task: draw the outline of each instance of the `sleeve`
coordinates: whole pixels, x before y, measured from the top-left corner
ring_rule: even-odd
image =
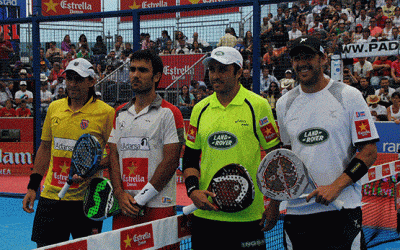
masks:
[[[187,134],[186,142],[186,146],[187,146],[193,149],[201,149],[201,145],[200,140],[198,133],[197,125],[200,112],[201,108],[199,105],[195,105],[192,112],[188,129]]]
[[[351,125],[351,132],[353,145],[364,142],[373,141],[379,141],[379,136],[377,130],[370,111],[367,105],[360,92],[355,92],[354,90],[354,94],[350,101],[348,105],[350,105],[349,114]]]
[[[284,107],[287,105],[281,101],[285,98],[280,98],[277,102],[276,113],[277,111],[277,120],[279,128],[279,132],[280,140],[282,141],[283,145],[291,145],[291,142],[290,137],[285,126],[284,127],[285,114],[286,112]]]
[[[174,105],[170,110],[172,112],[166,112],[166,116],[163,120],[164,124],[164,129],[163,144],[182,143],[183,145],[184,139],[184,131],[183,118],[181,113],[178,108],[177,109]]]
[[[50,141],[52,140],[52,136],[51,125],[53,113],[55,112],[55,107],[54,103],[51,103],[48,108],[44,122],[42,127],[42,131],[41,140],[44,141]]]
[[[264,150],[265,150],[277,145],[280,142],[278,128],[275,121],[271,108],[267,100],[263,99],[259,106],[259,111],[256,115],[256,124],[257,134],[260,140],[260,143]]]
[[[110,135],[113,128],[114,113],[115,115],[114,109],[110,108],[108,112],[107,113],[106,121],[105,121],[103,134],[104,142],[108,142],[109,140]]]
[[[108,142],[110,143],[117,144],[118,140],[118,132],[116,124],[117,124],[117,112],[119,111],[115,111],[114,115],[113,116],[111,125],[112,125],[109,137],[108,138]]]

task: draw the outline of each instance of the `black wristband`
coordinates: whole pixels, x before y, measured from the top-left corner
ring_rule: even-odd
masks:
[[[188,176],[185,180],[185,185],[187,190],[187,194],[189,198],[191,194],[191,193],[196,190],[199,190],[199,180],[197,176],[191,175],[192,176]]]
[[[32,190],[37,191],[39,187],[42,180],[43,176],[37,173],[34,173],[30,175],[30,180],[27,188]]]
[[[361,160],[357,158],[353,158],[347,167],[344,172],[345,173],[351,178],[354,183],[361,179],[367,172],[368,174],[368,169],[369,169],[365,163]]]

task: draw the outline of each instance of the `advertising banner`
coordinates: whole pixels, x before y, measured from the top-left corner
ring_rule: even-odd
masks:
[[[176,0],[121,0],[120,3],[120,10],[145,9],[148,8],[156,8],[161,7],[176,6]],[[164,19],[168,19],[175,18],[177,14],[173,13],[162,13],[164,14],[145,15],[140,17],[140,20],[145,20]],[[121,22],[127,22],[132,21],[132,17],[121,17]]]
[[[25,142],[0,142],[0,175],[29,175],[33,166],[33,143]]]
[[[206,10],[202,10],[186,12],[181,12],[180,15],[182,17],[189,17],[207,15],[214,15],[230,13],[236,13],[239,11],[239,7],[231,7],[229,8],[214,9]],[[186,5],[199,4],[208,3],[221,2],[228,1],[226,0],[180,0],[180,5]]]
[[[399,52],[399,41],[381,41],[379,42],[360,43],[343,45],[342,48],[342,55],[341,53],[342,58],[369,57],[382,56],[386,56],[397,55]]]
[[[92,13],[101,12],[101,0],[42,0],[42,16],[64,15],[79,14]]]
[[[158,88],[166,88],[181,75],[185,72],[200,59],[205,55],[203,54],[193,54],[185,55],[179,54],[181,55],[165,55],[161,56],[164,66],[163,75],[159,84]],[[179,82],[180,86],[186,85],[190,85],[191,78],[189,75],[199,75],[204,76],[204,67],[202,63],[198,63],[195,67],[190,70],[188,75],[184,76]],[[193,79],[196,80],[204,80],[202,79]]]
[[[398,152],[400,145],[400,125],[396,124],[393,122],[375,122],[376,127],[380,138],[380,141],[376,143],[377,147],[378,153],[398,153]]]

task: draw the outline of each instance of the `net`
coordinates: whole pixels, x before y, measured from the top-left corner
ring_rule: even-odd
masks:
[[[171,217],[139,225],[112,231],[46,247],[40,249],[97,249],[178,249],[182,250],[191,249],[190,228],[190,218],[181,214]],[[363,205],[362,209],[363,213],[363,229],[364,235],[368,248],[387,242],[400,239],[397,230],[397,214],[395,206],[395,198],[397,177],[397,173],[400,172],[400,160],[383,163],[386,161],[381,159],[377,162],[383,164],[370,168],[368,175],[364,176],[362,180]],[[266,242],[268,250],[277,250],[284,249],[283,242],[283,219],[285,215],[285,211],[284,206],[281,206],[281,213],[276,226],[270,231],[265,233]],[[388,156],[387,160],[392,160],[394,156]]]

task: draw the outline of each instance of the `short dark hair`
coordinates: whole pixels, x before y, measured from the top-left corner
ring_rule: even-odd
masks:
[[[153,76],[157,74],[158,73],[163,73],[163,63],[160,56],[159,56],[154,52],[148,49],[144,50],[138,50],[134,52],[131,56],[131,62],[135,60],[146,60],[151,62],[153,69]],[[159,80],[156,84],[155,88],[157,88],[159,83]]]

